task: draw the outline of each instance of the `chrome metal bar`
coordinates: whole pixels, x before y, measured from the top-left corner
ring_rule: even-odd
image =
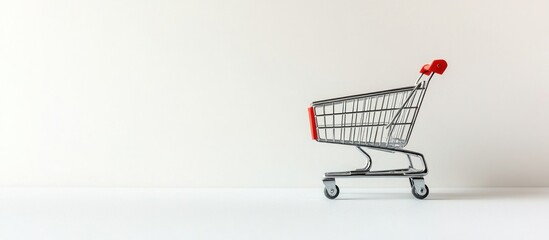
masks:
[[[388,108],[386,109],[380,109],[370,110],[358,111],[354,111],[343,113],[338,113],[322,114],[314,115],[317,117],[329,116],[334,115],[353,114],[366,113],[372,112],[389,111],[394,111],[402,109],[402,108]],[[403,109],[414,109],[417,107],[405,107]]]
[[[435,73],[433,71],[429,77],[429,79],[425,82],[425,86],[418,103],[418,108],[415,110],[411,125],[406,137],[407,141],[406,139],[407,142],[411,134],[416,120],[419,112],[419,108],[421,107],[424,97],[427,91],[428,86]]]
[[[325,127],[327,124],[326,120],[326,116],[323,116],[323,121]],[[323,109],[323,112],[325,115],[326,111],[326,105],[322,105]],[[327,128],[324,129],[325,138],[327,138],[328,134],[327,136]],[[316,115],[317,117],[319,116],[317,115]],[[318,124],[317,125],[318,127]]]
[[[318,105],[328,103],[336,102],[340,102],[346,100],[359,98],[368,97],[372,97],[377,96],[384,95],[388,93],[405,91],[409,91],[415,88],[415,86],[411,86],[407,87],[400,88],[394,89],[392,89],[380,91],[370,93],[353,95],[343,97],[328,99],[313,102],[312,105]]]
[[[369,154],[365,151],[359,146],[357,146],[357,149],[367,158],[367,162],[365,166],[363,168],[357,169],[356,169],[357,171],[361,170],[366,172],[370,171],[372,164],[372,160]]]
[[[422,177],[427,175],[427,174],[419,171],[415,171],[411,170],[407,171],[399,171],[388,170],[384,171],[371,171],[367,172],[355,171],[331,172],[327,172],[323,175],[327,178],[331,178],[352,177],[381,177],[385,178],[390,177],[402,177],[406,178],[413,177]]]
[[[342,123],[343,127],[341,131],[340,129],[340,140],[344,140],[345,134],[344,135],[346,123],[346,114],[344,114],[342,117]],[[345,113],[345,109],[346,109],[347,102],[345,100],[343,103],[342,109],[342,113]]]
[[[332,113],[335,113],[335,103],[332,102]],[[334,141],[335,141],[335,137],[336,133],[335,132],[335,128],[331,129],[333,130],[333,134],[332,136]],[[335,115],[332,116],[333,119],[332,124],[335,125]]]
[[[356,129],[357,121],[358,114],[352,114],[351,117],[351,125],[352,127],[354,123],[354,127],[351,129],[350,140],[351,138],[353,142],[356,142],[355,136],[357,128]],[[353,101],[353,111],[358,111],[358,109],[355,110],[355,105],[357,109],[359,105],[359,100],[357,99]],[[356,101],[356,106],[355,104]]]
[[[358,139],[359,139],[359,141],[361,140],[363,135],[364,127],[360,127]],[[364,117],[365,113],[363,112],[361,116],[360,124],[363,125],[364,125]],[[363,104],[363,111],[365,110],[366,106],[366,101],[369,99],[365,98]]]
[[[413,165],[410,155],[406,155],[409,161],[409,168],[413,168]]]
[[[396,120],[406,105],[409,101],[415,94],[420,85],[419,83],[413,90],[411,94],[409,96],[405,102],[395,115],[391,122],[388,124],[387,124],[385,128],[387,128],[391,126]]]
[[[381,109],[384,105],[385,101],[387,95],[383,95],[383,99],[381,105]],[[375,142],[376,142],[378,134],[379,128],[376,128],[375,136],[374,141]],[[381,114],[382,114],[380,111],[378,119],[378,124],[382,123],[381,122]],[[381,139],[380,140],[381,142]]]
[[[385,124],[381,123],[377,124],[373,124],[357,125],[353,127],[376,127],[385,126]],[[324,127],[318,127],[319,129],[330,128],[349,128],[349,126],[344,126],[346,125],[340,126],[339,125],[337,126],[328,125]],[[409,125],[412,123],[396,123],[393,125]]]

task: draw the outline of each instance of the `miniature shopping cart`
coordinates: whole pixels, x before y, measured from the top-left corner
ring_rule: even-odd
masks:
[[[323,182],[325,186],[324,193],[327,198],[334,199],[338,196],[340,191],[335,182],[335,178],[350,177],[401,177],[408,178],[412,189],[412,194],[419,199],[424,199],[430,193],[424,179],[428,172],[425,160],[421,153],[403,149],[408,143],[428,86],[435,73],[442,75],[448,65],[445,60],[439,59],[423,66],[420,71],[421,75],[414,86],[330,99],[313,102],[309,109],[309,115],[312,138],[319,142],[349,145],[353,145],[365,156],[367,161],[365,167],[354,170],[339,172],[328,172],[324,174]],[[409,164],[408,168],[371,171],[372,159],[365,149],[372,150],[379,150],[392,153],[406,154]],[[413,163],[418,159],[421,163],[421,168],[416,168]]]

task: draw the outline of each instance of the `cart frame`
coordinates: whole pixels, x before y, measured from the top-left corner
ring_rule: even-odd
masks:
[[[309,108],[309,115],[312,139],[320,142],[354,146],[366,157],[366,163],[364,167],[349,171],[325,172],[323,180],[325,196],[330,199],[335,199],[339,194],[339,188],[336,184],[335,178],[366,177],[400,177],[409,178],[413,196],[419,199],[424,199],[429,193],[428,187],[425,183],[424,177],[429,173],[423,153],[402,149],[407,145],[413,129],[428,86],[435,73],[442,75],[447,67],[446,60],[438,59],[429,64],[424,65],[420,70],[420,75],[414,86],[329,99],[313,102]],[[376,170],[371,170],[372,164],[372,159],[366,150],[375,150],[406,155],[409,164],[407,168]],[[420,159],[421,166],[414,166],[413,158]]]

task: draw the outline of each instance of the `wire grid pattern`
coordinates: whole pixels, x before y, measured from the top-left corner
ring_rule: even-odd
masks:
[[[384,91],[370,94],[366,94],[321,101],[313,103],[313,105],[317,127],[318,141],[324,142],[344,144],[382,147],[401,148],[405,147],[408,142],[425,90],[426,89],[419,87],[411,87]],[[405,104],[397,118],[393,120],[396,115],[404,104]],[[394,121],[389,127],[386,126]]]

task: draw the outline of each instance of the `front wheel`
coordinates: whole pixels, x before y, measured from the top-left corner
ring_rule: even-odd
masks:
[[[418,189],[414,186],[413,188],[412,186],[412,192],[413,196],[417,198],[418,199],[423,199],[427,197],[429,193],[429,189],[427,185],[424,185],[424,188]]]
[[[334,199],[338,197],[339,193],[339,189],[337,185],[334,186],[336,187],[329,190],[326,187],[324,190],[324,195],[329,199]]]

